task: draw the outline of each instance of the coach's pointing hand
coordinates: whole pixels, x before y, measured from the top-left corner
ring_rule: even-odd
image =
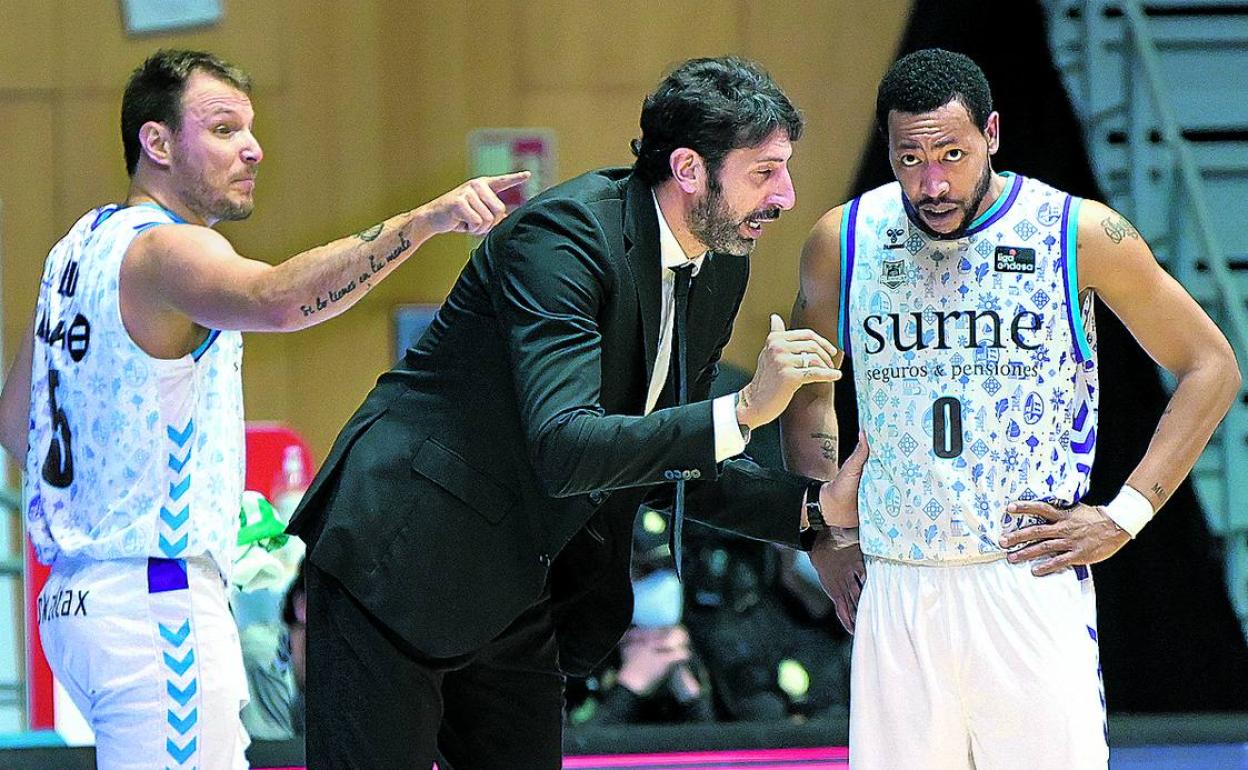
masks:
[[[752,429],[776,419],[788,405],[795,392],[805,384],[837,381],[842,375],[834,365],[835,347],[823,337],[808,329],[787,330],[781,317],[774,314],[770,317],[771,331],[759,356],[757,368],[753,378],[739,393],[737,412],[738,422]]]

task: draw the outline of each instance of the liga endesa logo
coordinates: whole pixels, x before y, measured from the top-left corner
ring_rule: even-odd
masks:
[[[1008,246],[997,246],[994,253],[994,267],[997,272],[1028,273],[1036,273],[1036,259],[1035,250],[1031,248]]]

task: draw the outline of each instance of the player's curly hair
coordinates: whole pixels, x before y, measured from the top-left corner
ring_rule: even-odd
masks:
[[[670,156],[675,149],[683,147],[695,150],[703,157],[711,174],[715,174],[730,150],[756,146],[777,130],[783,130],[791,141],[796,142],[802,133],[804,122],[798,110],[765,70],[757,64],[737,57],[689,59],[674,69],[644,101],[640,119],[641,137],[632,141],[631,148],[635,156],[634,173],[651,186],[671,177]]]
[[[913,52],[897,60],[889,69],[879,85],[876,104],[876,119],[879,130],[887,135],[887,121],[890,111],[918,114],[933,111],[954,100],[963,105],[977,126],[984,128],[993,109],[991,90],[984,73],[974,61],[965,55],[937,48],[930,48]]]

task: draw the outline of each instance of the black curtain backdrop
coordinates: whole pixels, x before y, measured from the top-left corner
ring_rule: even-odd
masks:
[[[1102,663],[1109,709],[1118,712],[1222,711],[1248,709],[1248,650],[1227,597],[1217,542],[1211,537],[1190,484],[1185,483],[1140,538],[1094,569],[1098,598]],[[1001,148],[993,167],[1031,176],[1082,197],[1105,200],[1096,183],[1075,116],[1048,48],[1044,16],[1038,1],[916,0],[899,55],[923,48],[940,47],[966,54],[982,66],[992,87],[995,107],[1001,114]],[[1167,398],[1155,366],[1113,314],[1098,302],[1096,314],[1101,382],[1098,452],[1087,502],[1104,503],[1114,496],[1144,453]],[[876,131],[851,192],[856,195],[893,180],[887,161],[885,139]],[[857,428],[852,378],[847,376],[837,388],[842,447],[854,445]]]

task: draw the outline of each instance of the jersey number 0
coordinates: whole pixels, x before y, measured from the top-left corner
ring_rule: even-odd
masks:
[[[958,399],[951,397],[942,397],[933,402],[933,449],[936,456],[943,459],[951,459],[960,456],[963,451],[962,406]]]

